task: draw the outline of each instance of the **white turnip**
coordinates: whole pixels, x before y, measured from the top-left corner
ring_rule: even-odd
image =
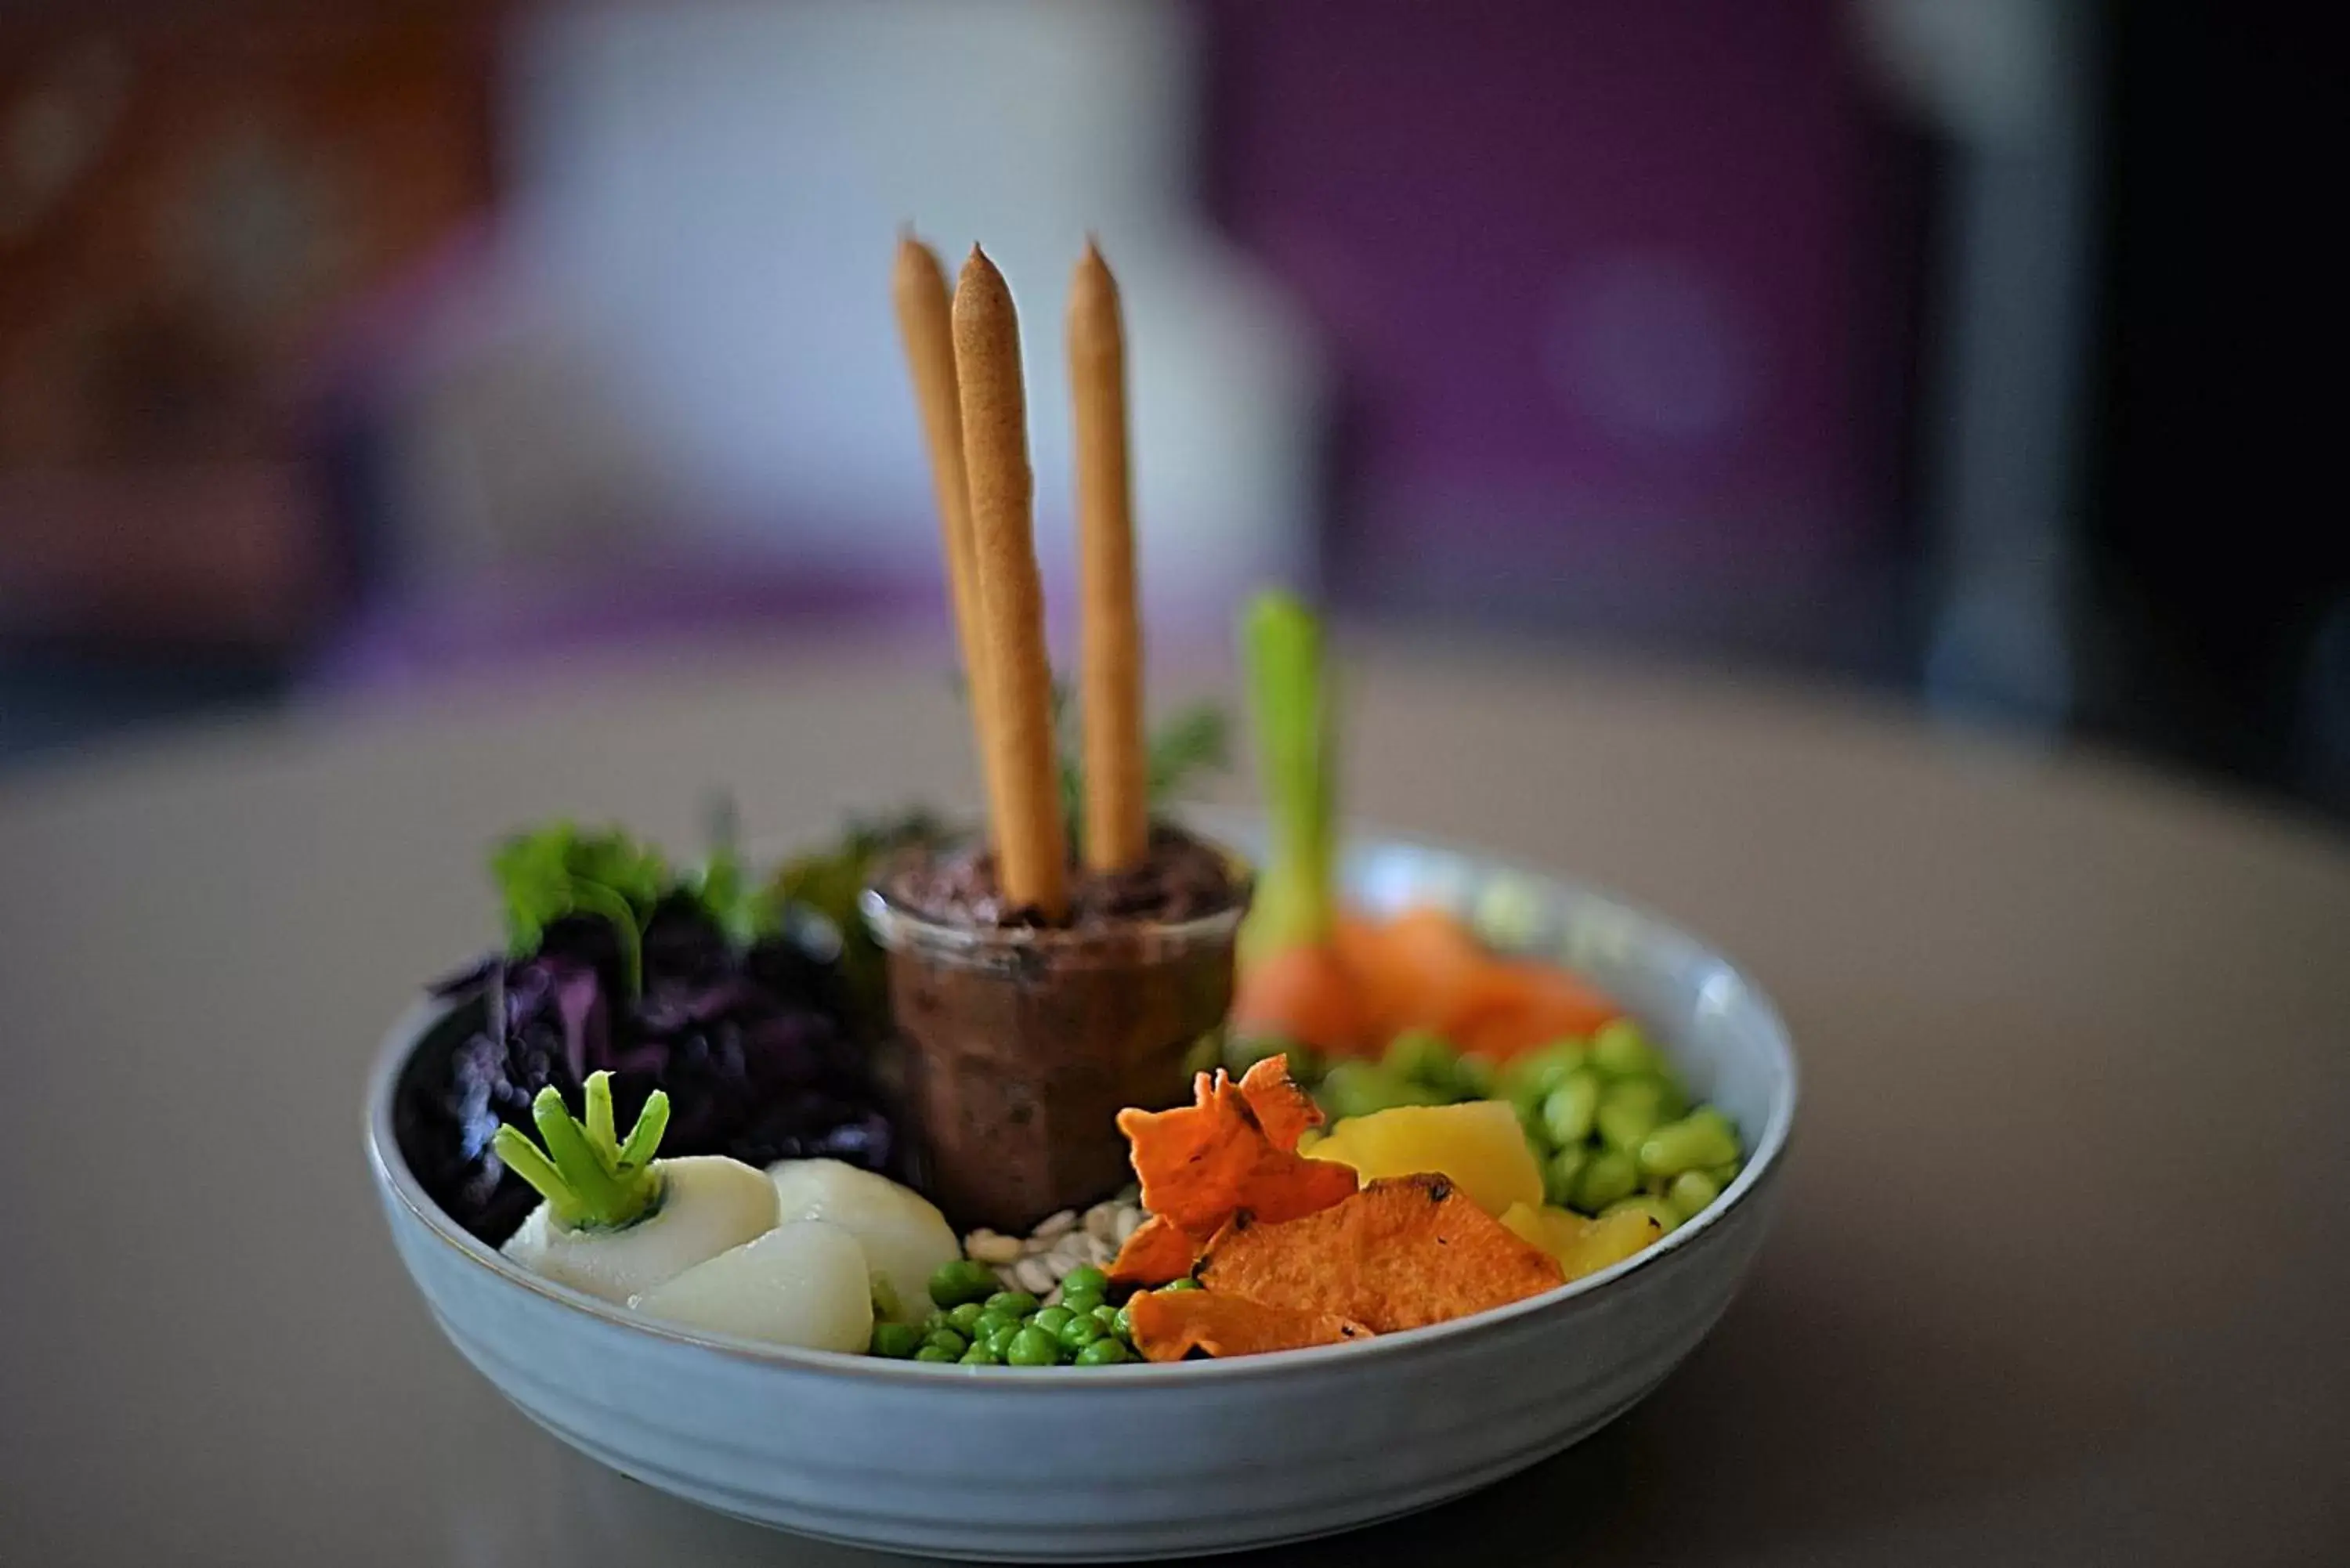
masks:
[[[654,1091],[624,1145],[615,1136],[608,1073],[598,1072],[586,1081],[584,1122],[573,1120],[554,1087],[540,1091],[532,1116],[546,1146],[543,1151],[515,1127],[500,1127],[494,1144],[502,1159],[546,1199],[501,1250],[507,1258],[538,1274],[608,1301],[621,1303],[774,1228],[778,1215],[774,1185],[756,1168],[720,1157],[653,1159],[670,1112],[666,1095]]]
[[[646,1315],[704,1330],[782,1345],[843,1352],[863,1352],[868,1345],[874,1317],[866,1256],[856,1237],[844,1228],[819,1220],[789,1221],[754,1240],[691,1268],[634,1299],[630,1305]]]
[[[767,1168],[778,1198],[779,1220],[819,1220],[849,1231],[861,1246],[871,1278],[875,1306],[882,1316],[899,1323],[920,1323],[931,1308],[927,1284],[937,1268],[962,1256],[956,1235],[938,1209],[918,1193],[882,1176],[832,1159],[784,1160]]]

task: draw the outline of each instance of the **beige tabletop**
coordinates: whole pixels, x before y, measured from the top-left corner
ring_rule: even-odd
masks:
[[[2033,756],[1787,691],[1386,643],[1355,670],[1349,810],[1587,877],[1674,914],[1748,964],[1785,1008],[1807,1075],[1779,1224],[1749,1285],[1711,1339],[1654,1397],[1592,1442],[1486,1493],[1394,1526],[1282,1553],[1300,1563],[2288,1563],[2350,1548],[2350,846],[2275,813],[2099,761]],[[618,817],[685,848],[706,786],[731,785],[751,832],[819,833],[854,805],[965,793],[966,748],[954,703],[930,670],[743,652],[572,676],[561,689],[469,694],[464,708],[299,718],[145,744],[0,785],[0,1563],[38,1564],[856,1563],[873,1560],[710,1516],[602,1470],[526,1424],[444,1345],[401,1274],[373,1205],[359,1149],[361,1069],[417,981],[464,961],[494,935],[481,848],[502,827],[553,813]]]

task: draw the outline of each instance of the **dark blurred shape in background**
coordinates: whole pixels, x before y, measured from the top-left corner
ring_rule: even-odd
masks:
[[[1067,557],[1058,293],[1083,233],[1100,233],[1132,312],[1139,483],[1154,636],[1173,649],[1217,642],[1232,596],[1263,576],[1312,581],[1353,618],[1551,636],[1853,680],[2041,737],[2085,732],[2350,810],[2350,570],[2317,457],[2336,398],[2319,395],[2321,115],[2342,102],[2339,59],[2282,14],[2219,5],[1942,0],[1191,4],[222,4],[13,9],[0,19],[0,763],[73,747],[123,726],[246,702],[442,691],[488,664],[562,673],[594,650],[891,618],[934,643],[942,627],[926,479],[883,294],[889,245],[905,218],[948,253],[982,235],[1024,299],[1045,553]]]

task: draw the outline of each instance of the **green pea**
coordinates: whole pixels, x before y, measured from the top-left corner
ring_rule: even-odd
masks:
[[[1720,1187],[1725,1189],[1734,1181],[1742,1168],[1742,1162],[1735,1160],[1715,1167],[1707,1172]]]
[[[1638,1145],[1638,1160],[1645,1174],[1654,1177],[1669,1179],[1719,1166],[1735,1159],[1738,1152],[1735,1140],[1718,1119],[1693,1116],[1654,1127]]]
[[[1541,1116],[1544,1131],[1554,1147],[1565,1148],[1583,1144],[1591,1134],[1603,1087],[1597,1075],[1583,1068],[1572,1072],[1541,1102]]]
[[[1665,1194],[1665,1200],[1684,1221],[1694,1218],[1720,1198],[1722,1188],[1708,1172],[1689,1169],[1673,1178]]]
[[[1610,1077],[1659,1071],[1660,1058],[1637,1023],[1627,1018],[1617,1018],[1604,1024],[1592,1035],[1591,1062]]]
[[[968,1302],[953,1307],[946,1315],[947,1321],[945,1325],[970,1336],[976,1331],[978,1321],[985,1313],[985,1309],[976,1302]]]
[[[929,1284],[929,1293],[935,1303],[941,1308],[951,1308],[964,1303],[982,1301],[1000,1287],[994,1272],[985,1265],[970,1259],[957,1259],[941,1265],[932,1275]]]
[[[925,1344],[914,1352],[912,1358],[915,1362],[931,1363],[951,1363],[958,1359],[956,1353],[947,1351],[941,1347]]]
[[[935,1331],[925,1336],[923,1343],[959,1355],[968,1348],[971,1341],[960,1333],[950,1327]]]
[[[898,1359],[910,1358],[926,1342],[924,1330],[911,1324],[884,1321],[875,1324],[868,1345],[868,1353],[874,1355]]]
[[[1638,1177],[1633,1158],[1617,1149],[1602,1149],[1590,1157],[1578,1176],[1573,1207],[1587,1214],[1596,1214],[1606,1207],[1629,1196],[1638,1188]]]
[[[1024,1324],[1014,1324],[992,1331],[980,1343],[999,1357],[1003,1356],[1013,1342],[1024,1329]]]
[[[1397,1106],[1440,1104],[1446,1097],[1432,1088],[1409,1081],[1378,1064],[1351,1059],[1330,1067],[1317,1089],[1317,1098],[1332,1120],[1373,1114]]]
[[[1054,1305],[1042,1308],[1026,1320],[1027,1325],[1040,1327],[1055,1334],[1075,1315],[1065,1306]]]
[[[959,1364],[972,1366],[997,1366],[1003,1364],[1003,1359],[994,1350],[983,1345],[973,1345],[957,1359]]]
[[[1462,1099],[1482,1100],[1494,1097],[1498,1091],[1502,1071],[1492,1057],[1482,1054],[1463,1054],[1455,1064],[1453,1087]]]
[[[1117,1365],[1130,1361],[1133,1357],[1126,1345],[1115,1338],[1102,1338],[1087,1345],[1075,1354],[1075,1364],[1081,1366],[1093,1366]]]
[[[986,1298],[983,1304],[987,1310],[1002,1314],[1010,1318],[1016,1319],[1024,1318],[1039,1309],[1039,1302],[1036,1296],[1026,1291],[999,1291]]]
[[[1107,1293],[1108,1283],[1105,1272],[1090,1264],[1081,1264],[1069,1272],[1060,1282],[1065,1299],[1071,1294],[1089,1293],[1098,1296]]]
[[[1576,1182],[1591,1153],[1586,1145],[1578,1144],[1559,1150],[1549,1158],[1544,1168],[1544,1201],[1559,1207],[1570,1207],[1576,1189]]]
[[[1636,1152],[1644,1138],[1666,1118],[1665,1087],[1651,1076],[1627,1078],[1609,1085],[1602,1095],[1595,1122],[1601,1142],[1609,1147],[1628,1153]]]
[[[1112,1326],[1118,1339],[1131,1344],[1133,1333],[1130,1316],[1127,1308],[1122,1306],[1115,1310]]]
[[[1056,1337],[1067,1351],[1074,1353],[1095,1342],[1110,1334],[1110,1331],[1090,1316],[1074,1318],[1057,1332]]]
[[[1169,1291],[1191,1291],[1204,1288],[1193,1278],[1187,1276],[1173,1281],[1162,1288]]]
[[[922,1332],[926,1334],[939,1328],[952,1326],[949,1313],[944,1310],[934,1310],[927,1315],[920,1325]]]
[[[1619,1199],[1608,1205],[1601,1212],[1604,1216],[1630,1211],[1647,1214],[1657,1222],[1662,1234],[1669,1234],[1680,1225],[1682,1217],[1673,1207],[1661,1199],[1646,1196],[1633,1196]]]
[[[1407,1082],[1439,1090],[1450,1090],[1453,1085],[1459,1056],[1450,1043],[1435,1032],[1425,1029],[1408,1029],[1398,1034],[1388,1045],[1380,1063],[1388,1072]]]
[[[1122,1309],[1111,1307],[1106,1303],[1094,1308],[1088,1315],[1112,1333],[1122,1333],[1119,1324]]]
[[[1017,1327],[1021,1322],[1021,1318],[990,1308],[981,1310],[974,1319],[969,1331],[970,1336],[974,1339],[985,1339],[1005,1327]]]
[[[1067,1307],[1073,1314],[1082,1316],[1090,1314],[1095,1308],[1104,1304],[1104,1297],[1094,1292],[1080,1291],[1074,1293],[1065,1293],[1062,1304]]]
[[[1002,1355],[1005,1364],[1015,1366],[1047,1366],[1058,1364],[1062,1357],[1061,1344],[1053,1335],[1035,1328],[1023,1328],[1012,1340]]]

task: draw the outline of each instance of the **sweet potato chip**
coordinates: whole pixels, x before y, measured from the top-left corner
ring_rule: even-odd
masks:
[[[1195,1086],[1197,1105],[1158,1112],[1129,1108],[1118,1113],[1118,1125],[1128,1138],[1143,1208],[1198,1239],[1210,1236],[1243,1208],[1269,1223],[1295,1219],[1336,1203],[1355,1190],[1356,1178],[1349,1168],[1304,1158],[1294,1152],[1299,1113],[1284,1103],[1279,1085],[1286,1080],[1285,1064],[1261,1081],[1257,1093],[1268,1102],[1291,1147],[1284,1147],[1269,1135],[1248,1094],[1222,1072],[1201,1075]]]
[[[1253,1113],[1267,1138],[1277,1147],[1285,1151],[1295,1151],[1305,1130],[1321,1126],[1325,1116],[1316,1102],[1289,1076],[1286,1056],[1275,1055],[1256,1062],[1239,1080],[1238,1089]]]
[[[1335,1344],[1372,1336],[1370,1328],[1339,1315],[1286,1310],[1242,1298],[1198,1291],[1143,1293],[1127,1307],[1136,1347],[1146,1359],[1156,1362],[1181,1360],[1196,1352],[1220,1358]]]
[[[1442,1176],[1419,1175],[1375,1180],[1341,1202],[1281,1223],[1243,1211],[1214,1236],[1194,1272],[1208,1294],[1240,1297],[1294,1313],[1353,1319],[1381,1334],[1422,1326],[1505,1304],[1560,1285],[1565,1276],[1557,1261],[1503,1226]]]
[[[1162,1216],[1154,1215],[1139,1227],[1123,1245],[1107,1273],[1113,1284],[1149,1286],[1162,1285],[1189,1274],[1199,1255],[1200,1242]]]

